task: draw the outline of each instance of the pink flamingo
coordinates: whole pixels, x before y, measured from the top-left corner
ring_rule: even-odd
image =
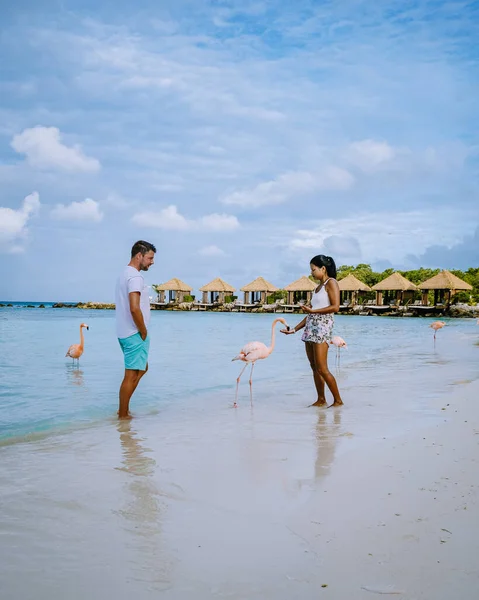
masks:
[[[340,349],[343,348],[347,349],[347,344],[344,339],[339,336],[333,336],[330,342],[331,345],[335,345],[337,349],[336,360],[339,366],[340,356]]]
[[[252,402],[252,376],[255,363],[258,360],[267,358],[273,351],[275,343],[275,325],[279,322],[283,323],[289,330],[289,327],[284,318],[275,318],[272,324],[272,331],[271,344],[268,348],[264,343],[256,341],[247,343],[241,350],[239,354],[231,360],[233,361],[240,360],[246,363],[239,375],[237,379],[236,393],[234,407],[237,407],[238,390],[241,377],[248,364],[251,364],[251,369],[249,382],[250,386],[250,397]]]
[[[72,344],[69,348],[65,356],[70,356],[73,360],[73,365],[76,358],[79,365],[79,357],[83,354],[84,348],[84,338],[82,328],[90,329],[85,323],[81,323],[80,328],[80,344]]]
[[[446,324],[445,322],[441,321],[434,321],[430,326],[434,331],[434,341],[436,338],[436,334],[439,329],[443,328]]]

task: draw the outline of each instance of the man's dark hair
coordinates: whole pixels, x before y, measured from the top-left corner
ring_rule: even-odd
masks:
[[[139,253],[143,256],[150,251],[156,252],[156,247],[152,244],[143,240],[139,240],[132,246],[131,253],[131,259]]]

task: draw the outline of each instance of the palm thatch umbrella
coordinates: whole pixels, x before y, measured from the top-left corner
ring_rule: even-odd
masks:
[[[355,305],[357,302],[358,296],[360,292],[370,292],[371,288],[366,284],[350,273],[342,279],[338,281],[340,292],[343,297],[342,299],[343,301],[347,295],[351,301],[351,305]]]
[[[453,295],[458,291],[470,291],[473,289],[471,285],[447,270],[442,270],[441,272],[421,283],[418,287],[422,292],[422,304],[427,307],[428,303],[428,292],[433,289],[434,293],[434,305],[438,304],[438,300],[442,301],[446,300],[446,303],[449,304]]]
[[[396,291],[396,302],[403,302],[405,298],[412,299],[413,293],[417,290],[417,286],[415,285],[398,272],[395,272],[372,287],[372,290],[376,291],[376,304],[379,306],[383,305],[383,292]]]
[[[169,302],[173,301],[177,301],[179,303],[183,302],[184,296],[190,294],[193,288],[185,283],[181,280],[177,278],[173,278],[165,283],[153,286],[159,295],[159,302],[164,304],[165,300],[165,292],[168,291],[169,293]]]
[[[284,288],[288,293],[288,304],[296,304],[300,300],[304,300],[307,302],[311,301],[312,294],[315,289],[318,285],[316,283],[306,276],[302,276],[302,277],[288,285]]]
[[[225,295],[226,293],[233,294],[236,289],[227,283],[219,277],[213,280],[204,286],[199,289],[203,294],[202,303],[208,303],[208,293],[210,293],[211,304],[216,300],[220,303],[224,303]]]
[[[267,296],[272,293],[278,291],[278,288],[266,280],[262,277],[257,277],[257,278],[240,289],[244,292],[244,304],[249,304],[250,292],[252,295],[252,301],[255,302],[255,295],[257,294],[261,295],[259,301],[264,304],[267,300]]]

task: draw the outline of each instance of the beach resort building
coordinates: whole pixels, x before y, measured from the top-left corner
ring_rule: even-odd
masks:
[[[379,306],[394,304],[398,305],[411,302],[414,298],[414,294],[418,289],[416,285],[415,285],[398,272],[395,272],[383,280],[372,286],[372,290],[376,292],[376,305]]]
[[[447,270],[444,270],[431,278],[425,281],[418,286],[422,293],[422,306],[429,306],[429,291],[434,291],[434,306],[441,304],[447,305],[451,303],[452,298],[456,293],[458,291],[472,291],[472,286]]]
[[[157,304],[180,303],[184,301],[184,295],[191,295],[192,287],[188,285],[178,278],[173,278],[165,283],[154,286],[152,286],[158,295],[158,300]],[[165,296],[168,291],[168,300],[165,300]]]
[[[307,303],[311,301],[313,292],[318,285],[307,276],[303,276],[286,286],[284,289],[288,293],[287,300],[287,305],[296,305],[300,303]]]
[[[257,277],[256,279],[241,288],[241,291],[244,292],[244,304],[246,305],[258,303],[265,304],[269,295],[270,295],[274,292],[278,291],[278,288],[266,280],[262,277]]]
[[[362,293],[370,292],[371,288],[352,274],[349,274],[338,282],[340,293],[340,304],[342,305],[355,306],[358,302],[359,295]]]
[[[217,277],[199,289],[202,293],[202,304],[225,303],[225,295],[233,295],[235,291],[235,288],[227,283],[219,277]]]

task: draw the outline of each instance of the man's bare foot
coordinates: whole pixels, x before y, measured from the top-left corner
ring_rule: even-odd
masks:
[[[317,400],[316,402],[310,405],[310,407],[327,407],[327,403],[326,400]]]
[[[335,407],[339,407],[344,405],[345,404],[341,401],[337,402],[336,401],[332,403],[328,408]]]

